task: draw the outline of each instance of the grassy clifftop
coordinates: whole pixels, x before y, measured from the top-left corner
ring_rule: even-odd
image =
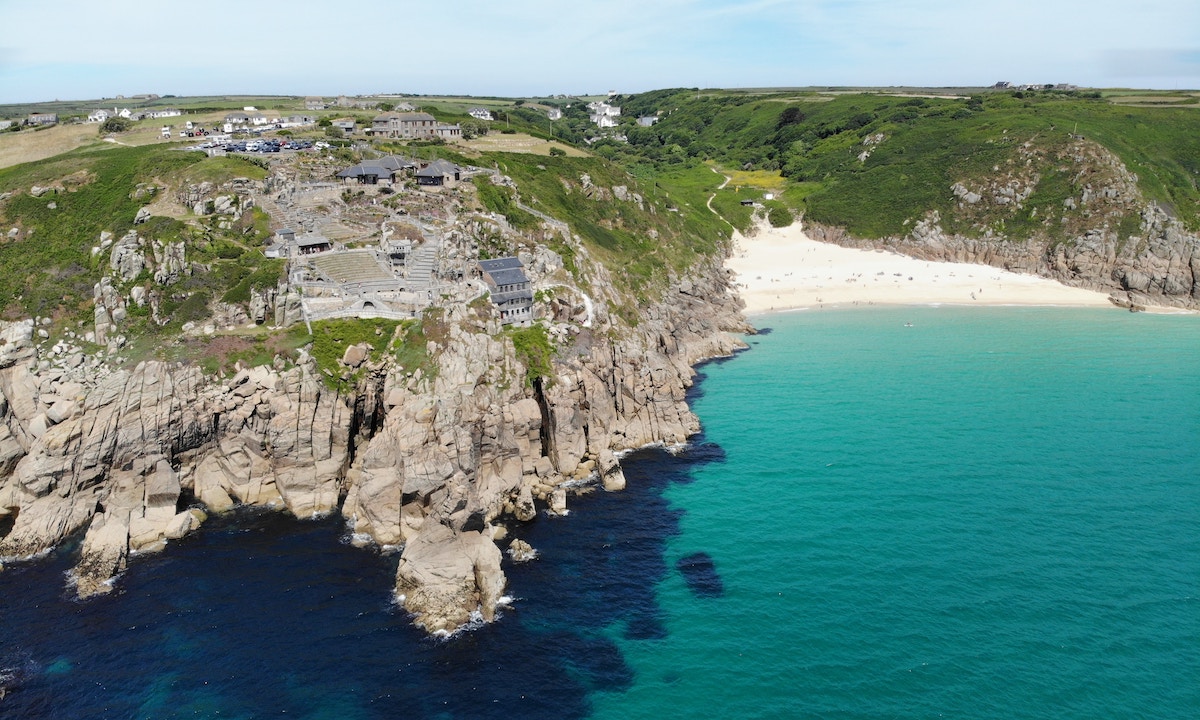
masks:
[[[262,168],[237,158],[211,158],[160,146],[142,147],[99,146],[0,170],[0,196],[9,195],[0,204],[0,225],[5,235],[0,247],[0,307],[6,317],[41,316],[90,319],[93,286],[107,269],[109,252],[93,253],[104,231],[118,239],[133,227],[139,209],[149,206],[156,211],[150,221],[137,227],[141,236],[164,243],[187,240],[188,260],[206,264],[212,270],[186,278],[160,307],[167,318],[191,295],[220,299],[224,294],[239,287],[265,260],[256,248],[262,232],[257,214],[248,212],[236,227],[220,230],[210,223],[183,223],[165,213],[170,194],[186,183],[212,182],[216,185],[236,177],[263,178]],[[176,213],[186,214],[186,210],[177,206]]]
[[[661,119],[651,127],[626,126],[629,146],[612,145],[606,153],[634,167],[642,163],[667,174],[706,161],[732,171],[744,168],[777,172],[789,181],[780,195],[814,220],[841,226],[864,238],[898,234],[930,209],[949,215],[959,199],[950,190],[955,182],[982,181],[1016,163],[1038,163],[1038,185],[1024,210],[1040,209],[1040,217],[1062,203],[1064,193],[1081,193],[1074,180],[1055,175],[1068,148],[1082,138],[1099,144],[1117,156],[1137,177],[1140,191],[1193,229],[1200,227],[1200,111],[1196,106],[1140,107],[1111,103],[1097,93],[995,92],[963,98],[904,97],[869,94],[770,93],[761,95],[683,90],[654,92],[620,99],[625,115],[656,115]],[[1030,143],[1045,162],[1022,155]]]

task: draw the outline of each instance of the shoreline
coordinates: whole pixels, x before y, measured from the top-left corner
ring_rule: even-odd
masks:
[[[809,309],[915,305],[1097,307],[1119,309],[1105,292],[1067,286],[1043,277],[1016,273],[987,265],[923,260],[888,251],[847,248],[809,239],[799,222],[785,228],[760,227],[754,237],[734,233],[734,252],[724,265],[735,273],[734,287],[746,305],[744,312],[747,317],[789,311]],[[1196,314],[1186,309],[1168,307],[1149,307],[1148,312]]]

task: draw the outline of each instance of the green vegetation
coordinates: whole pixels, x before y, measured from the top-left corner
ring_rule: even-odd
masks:
[[[16,238],[0,245],[0,306],[9,317],[37,315],[90,322],[93,285],[108,272],[109,250],[92,253],[105,230],[118,239],[131,229],[138,210],[154,202],[165,188],[206,181],[218,184],[238,177],[265,178],[262,168],[234,157],[210,158],[161,146],[134,147],[98,146],[0,170],[0,191],[13,194],[0,205],[0,225],[19,228]],[[200,320],[214,298],[228,302],[247,302],[251,290],[274,287],[282,273],[282,261],[267,260],[258,249],[269,234],[269,218],[258,208],[244,214],[231,230],[219,230],[211,220],[189,225],[172,218],[156,216],[136,228],[139,236],[153,243],[184,243],[186,259],[211,268],[187,274],[160,291],[159,317],[166,325],[150,321],[148,308],[131,309],[126,334],[160,336],[176,333],[183,323]],[[35,185],[51,189],[37,198],[29,190]],[[149,272],[132,283],[151,284]]]
[[[477,190],[479,198],[484,207],[490,211],[503,215],[514,228],[521,229],[530,229],[538,225],[538,218],[516,206],[511,188],[494,185],[487,176],[480,175],[471,179]]]
[[[108,260],[106,254],[93,257],[91,247],[98,245],[101,231],[110,231],[118,238],[132,227],[137,211],[149,201],[146,195],[137,197],[137,186],[151,178],[169,176],[203,159],[196,154],[169,151],[162,148],[120,148],[84,149],[39,162],[0,169],[0,192],[14,193],[0,208],[0,221],[5,228],[20,227],[19,239],[0,245],[0,305],[9,314],[49,315],[82,312],[92,297],[92,287],[99,277],[99,262]],[[32,186],[63,187],[40,197],[32,196],[29,191]],[[83,184],[62,182],[67,177],[87,178]]]
[[[369,348],[367,362],[377,362],[388,348],[400,325],[398,321],[375,319],[338,319],[312,323],[312,335],[308,337],[305,325],[296,325],[289,330],[289,334],[297,341],[308,338],[312,346],[310,353],[328,386],[344,394],[353,389],[362,375],[362,367],[350,373],[340,362],[348,346],[363,344]]]
[[[513,344],[517,357],[526,368],[525,383],[531,387],[538,379],[553,379],[553,363],[554,347],[550,341],[545,327],[539,323],[523,328],[511,328],[506,331]]]
[[[572,231],[580,236],[591,254],[608,267],[622,287],[631,291],[636,301],[644,302],[665,286],[669,277],[690,267],[698,257],[712,254],[724,246],[730,235],[730,227],[706,208],[707,195],[722,179],[707,169],[683,170],[678,176],[656,175],[650,167],[646,179],[600,159],[585,157],[554,157],[499,153],[486,153],[482,164],[493,165],[516,181],[523,203],[548,215],[568,222]],[[629,321],[636,322],[637,310],[633,306],[616,309]],[[574,267],[574,258],[563,254],[569,270]],[[625,188],[626,200],[618,199],[616,188]],[[562,246],[551,240],[551,246],[560,251]]]
[[[282,259],[265,259],[255,268],[248,263],[240,264],[235,267],[249,271],[247,275],[226,291],[220,300],[227,303],[246,303],[250,301],[252,291],[257,291],[276,288],[278,284],[283,278],[286,266],[286,261]]]
[[[107,119],[100,125],[99,130],[100,134],[111,134],[124,132],[128,130],[132,127],[133,123],[128,119],[120,117],[112,117]]]
[[[425,332],[424,322],[415,320],[404,320],[401,325],[393,350],[393,355],[397,364],[408,372],[421,371],[423,376],[436,377],[437,367],[428,353],[428,338]]]
[[[768,221],[772,227],[780,228],[790,226],[794,220],[791,212],[787,207],[780,205],[775,205],[768,210]]]
[[[989,92],[958,100],[873,94],[748,93],[684,90],[667,90],[617,98],[626,119],[657,112],[662,120],[651,127],[623,126],[630,144],[597,143],[594,150],[631,168],[642,177],[677,178],[706,161],[725,168],[782,173],[788,183],[775,192],[785,205],[815,221],[838,225],[867,238],[901,233],[931,209],[952,223],[956,200],[948,188],[955,182],[977,180],[1025,159],[1019,153],[1028,142],[1046,158],[1041,186],[1023,209],[1029,217],[1004,217],[1006,228],[1017,237],[1048,231],[1047,215],[1060,214],[1064,192],[1079,192],[1054,176],[1050,165],[1078,135],[1099,143],[1117,155],[1137,175],[1143,192],[1194,229],[1200,225],[1200,115],[1193,107],[1161,102],[1160,107],[1115,105],[1095,94],[1064,91]],[[735,209],[731,200],[718,194],[712,207],[740,228],[748,215]]]

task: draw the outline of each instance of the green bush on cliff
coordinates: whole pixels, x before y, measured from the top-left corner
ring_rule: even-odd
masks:
[[[517,357],[526,368],[525,383],[531,387],[538,379],[549,379],[553,377],[553,367],[552,362],[554,348],[544,327],[541,323],[522,328],[509,328],[507,333],[513,344]]]
[[[368,358],[373,361],[377,360],[390,343],[398,325],[398,321],[379,319],[337,319],[312,322],[311,350],[310,354],[327,385],[343,393],[350,391],[356,383],[359,374],[350,372],[340,363],[346,348],[352,345],[365,344],[369,347]],[[305,334],[305,325],[297,325],[291,331],[296,334]]]

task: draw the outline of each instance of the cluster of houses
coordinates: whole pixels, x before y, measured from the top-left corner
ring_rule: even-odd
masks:
[[[601,101],[594,101],[587,105],[590,112],[590,121],[602,129],[615,127],[619,124],[617,119],[621,114],[621,108]]]
[[[87,119],[88,123],[102,123],[111,118],[118,117],[134,121],[150,118],[159,118],[178,117],[183,114],[181,110],[173,108],[154,109],[143,111],[137,111],[126,108],[121,109],[113,108],[112,110],[104,109],[97,109],[90,112]]]
[[[1070,91],[1077,90],[1078,86],[1066,83],[1048,84],[1023,84],[1015,85],[1008,81],[998,81],[991,87],[994,89],[1008,89],[1021,91],[1040,90],[1045,90],[1049,89],[1061,91]]]
[[[357,97],[353,98],[342,95],[331,101],[326,101],[325,97],[315,96],[309,96],[305,98],[305,110],[323,110],[331,108],[364,109],[377,109],[382,101],[377,98],[365,98]],[[394,105],[393,109],[402,112],[410,112],[417,109],[409,102],[401,102]]]
[[[303,114],[284,116],[275,111],[268,115],[253,108],[248,108],[243,111],[228,113],[223,120],[223,130],[227,133],[255,129],[299,127],[314,124],[318,121],[315,116]]]

